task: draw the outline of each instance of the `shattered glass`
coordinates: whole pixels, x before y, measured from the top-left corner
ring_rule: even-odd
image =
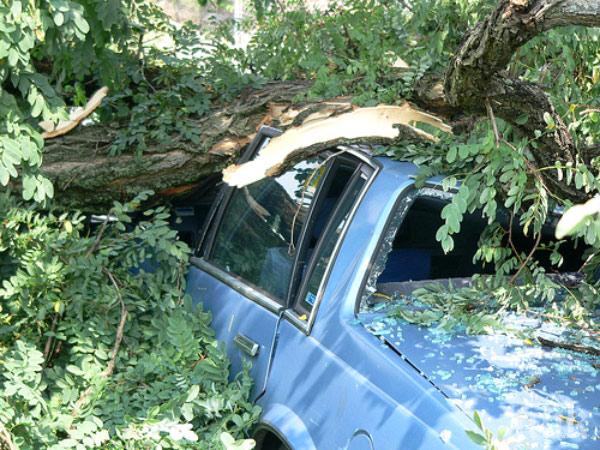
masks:
[[[410,193],[402,199],[400,204],[396,208],[384,234],[381,245],[373,261],[360,302],[360,309],[368,308],[372,302],[372,297],[377,293],[377,282],[381,274],[385,269],[388,259],[393,247],[393,243],[397,232],[413,202],[419,194],[418,190]]]
[[[493,430],[503,427],[508,428],[506,439],[510,449],[554,449],[559,448],[598,449],[600,440],[600,355],[586,354],[559,346],[574,343],[600,351],[598,336],[581,329],[574,329],[546,318],[544,308],[531,304],[527,313],[502,311],[493,315],[503,328],[474,336],[459,322],[450,323],[432,319],[430,327],[409,322],[398,311],[421,314],[431,308],[410,293],[420,282],[391,283],[378,285],[378,279],[385,269],[398,231],[416,197],[425,195],[448,200],[452,194],[428,188],[412,193],[397,207],[384,234],[380,248],[373,262],[361,300],[360,311],[355,320],[363,326],[386,347],[390,347],[469,416],[478,410],[486,426]],[[551,276],[566,287],[581,282],[580,274],[564,273]],[[556,347],[539,345],[540,338],[560,345]],[[470,278],[463,278],[464,286],[468,286]]]

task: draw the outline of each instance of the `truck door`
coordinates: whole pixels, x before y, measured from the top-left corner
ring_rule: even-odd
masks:
[[[199,302],[213,314],[213,325],[219,340],[225,343],[232,365],[232,373],[240,372],[244,360],[251,360],[251,373],[255,382],[254,397],[260,395],[264,389],[271,359],[278,323],[287,304],[300,264],[297,250],[309,224],[315,220],[311,215],[311,208],[318,195],[319,187],[330,165],[326,157],[320,156],[297,164],[279,176],[264,179],[242,188],[226,188],[203,241],[203,250],[193,259],[188,279],[188,290],[195,303]],[[269,133],[261,132],[253,145],[257,150],[269,140]]]

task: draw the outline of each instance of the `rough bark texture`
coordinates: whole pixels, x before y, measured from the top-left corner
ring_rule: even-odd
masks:
[[[385,144],[403,140],[417,141],[435,139],[426,132],[410,125],[414,122],[424,122],[448,132],[450,128],[433,116],[416,110],[407,103],[401,106],[364,108],[358,111],[348,98],[339,98],[313,103],[295,103],[294,98],[310,86],[305,82],[281,82],[269,84],[261,89],[246,92],[232,103],[215,110],[198,121],[198,126],[202,131],[202,141],[197,145],[174,137],[171,142],[153,145],[140,156],[130,153],[110,155],[111,147],[119,129],[102,126],[82,127],[74,133],[47,142],[43,170],[54,182],[62,201],[87,210],[106,210],[114,200],[124,200],[143,190],[151,189],[157,193],[156,199],[163,200],[198,188],[213,174],[232,164],[263,124],[285,130],[291,127],[300,130],[308,125],[308,133],[295,134],[294,140],[318,132],[314,124],[360,111],[362,119],[354,122],[351,137],[335,122],[326,131],[336,131],[326,140],[317,140],[299,148],[290,145],[293,155],[283,154],[278,166],[290,159],[296,160],[337,145],[356,142]],[[275,173],[279,168],[266,166],[262,172]],[[372,120],[368,120],[371,110],[381,113]],[[385,134],[380,130],[385,122],[387,126]]]
[[[544,113],[549,113],[556,124],[555,131],[543,135],[539,140],[539,147],[533,150],[537,165],[541,167],[552,165],[557,161],[573,161],[578,153],[573,140],[561,118],[555,111],[547,95],[540,86],[511,77],[502,72],[518,48],[539,34],[552,28],[569,25],[600,26],[600,0],[501,0],[495,10],[485,19],[468,32],[450,64],[444,78],[445,101],[452,107],[469,113],[484,114],[486,101],[490,104],[495,114],[531,136],[535,130],[545,130]],[[551,171],[546,171],[544,176],[551,189],[565,197],[580,200],[583,194],[556,179]],[[527,123],[521,125],[515,121],[525,113],[528,117]]]
[[[281,82],[269,84],[258,90],[245,92],[233,102],[198,120],[203,139],[198,146],[174,137],[168,144],[155,144],[139,158],[130,153],[110,157],[109,150],[118,130],[106,126],[82,127],[59,139],[48,141],[42,170],[53,180],[62,200],[87,209],[104,208],[114,200],[127,198],[144,189],[152,189],[162,197],[168,197],[197,188],[207,174],[214,173],[232,163],[260,126],[266,124],[284,129],[301,124],[308,116],[323,114],[341,114],[353,108],[347,98],[312,104],[296,104],[293,99],[310,85],[306,82]],[[534,150],[535,163],[540,167],[551,165],[556,161],[573,161],[577,155],[586,159],[598,153],[592,148],[578,149],[561,119],[555,112],[550,100],[540,86],[511,77],[503,72],[518,48],[536,36],[551,28],[569,25],[600,26],[600,0],[501,0],[495,10],[484,20],[467,33],[443,77],[428,74],[416,85],[414,97],[419,105],[435,113],[446,115],[485,115],[488,104],[495,114],[532,136],[535,130],[545,130],[544,113],[549,113],[556,124],[556,129],[540,138],[538,148]],[[543,175],[549,188],[561,196],[581,201],[582,194],[554,177],[553,171],[544,171]],[[524,113],[529,117],[525,124],[515,123]]]
[[[307,89],[307,82],[269,83],[261,89],[245,92],[230,104],[198,120],[198,125],[202,130],[202,141],[197,145],[174,136],[170,142],[151,145],[149,150],[138,156],[131,152],[115,155],[110,154],[111,147],[119,131],[119,125],[109,126],[105,124],[78,128],[73,132],[57,139],[47,141],[45,149],[43,171],[54,182],[56,190],[60,191],[60,201],[89,210],[103,210],[115,200],[126,200],[142,190],[152,189],[161,197],[170,197],[199,187],[207,175],[217,172],[234,161],[262,124],[278,125],[284,110],[291,104],[294,97]]]

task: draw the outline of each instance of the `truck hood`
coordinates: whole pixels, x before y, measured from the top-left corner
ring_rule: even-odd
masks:
[[[436,326],[424,328],[393,317],[382,308],[359,313],[358,320],[373,334],[392,348],[428,379],[459,408],[471,417],[474,411],[478,411],[485,426],[495,432],[502,426],[507,430],[505,440],[510,449],[600,449],[600,357],[563,349],[542,347],[528,340],[500,334],[474,336],[458,332],[448,332]],[[553,340],[560,339],[558,332],[528,318],[514,315],[510,319],[515,327],[538,327],[539,331]]]

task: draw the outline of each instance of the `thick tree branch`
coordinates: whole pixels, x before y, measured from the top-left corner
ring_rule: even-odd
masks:
[[[544,131],[546,127],[544,113],[550,114],[556,126],[553,130],[544,133],[538,140],[538,148],[533,150],[536,163],[541,166],[552,164],[556,161],[574,161],[577,153],[574,142],[561,118],[556,113],[547,95],[540,86],[511,77],[503,73],[517,49],[539,34],[556,27],[571,25],[600,26],[600,0],[501,0],[496,9],[484,20],[476,25],[466,36],[449,66],[444,78],[444,89],[445,99],[452,108],[471,113],[484,114],[487,101],[497,115],[532,137],[535,130]],[[543,175],[552,188],[565,197],[582,200],[582,193],[565,185],[548,172]],[[516,119],[527,115],[526,123],[517,123]]]
[[[550,2],[553,5],[546,11],[543,25],[545,30],[561,26],[576,25],[580,25],[590,27],[595,27],[600,26],[600,1],[596,0],[565,0]]]
[[[167,142],[149,142],[147,150],[139,157],[132,148],[117,155],[110,154],[111,146],[119,132],[119,128],[127,125],[80,127],[74,132],[48,142],[42,169],[52,180],[62,202],[90,210],[103,210],[115,200],[126,200],[142,190],[152,189],[163,199],[189,191],[199,186],[208,175],[217,173],[236,160],[240,152],[263,124],[285,129],[300,125],[309,119],[325,115],[339,115],[354,109],[349,98],[309,103],[296,100],[311,87],[309,81],[271,82],[260,88],[250,88],[229,104],[216,106],[206,117],[189,117],[189,122],[200,129],[200,142],[193,144],[179,136],[174,136]],[[518,48],[542,33],[553,28],[570,25],[600,26],[600,0],[500,0],[498,5],[490,15],[468,32],[444,75],[427,74],[414,87],[414,100],[427,111],[461,119],[454,128],[456,133],[469,132],[474,115],[485,116],[487,104],[495,115],[510,123],[528,136],[535,136],[535,130],[544,132],[536,140],[537,147],[532,150],[535,165],[541,167],[552,166],[556,161],[573,162],[578,156],[587,163],[600,152],[594,147],[578,149],[561,118],[557,114],[542,87],[510,76],[504,72]],[[557,195],[579,201],[584,194],[558,179],[553,171],[543,171],[544,184]],[[549,130],[543,116],[548,113],[556,126]]]

